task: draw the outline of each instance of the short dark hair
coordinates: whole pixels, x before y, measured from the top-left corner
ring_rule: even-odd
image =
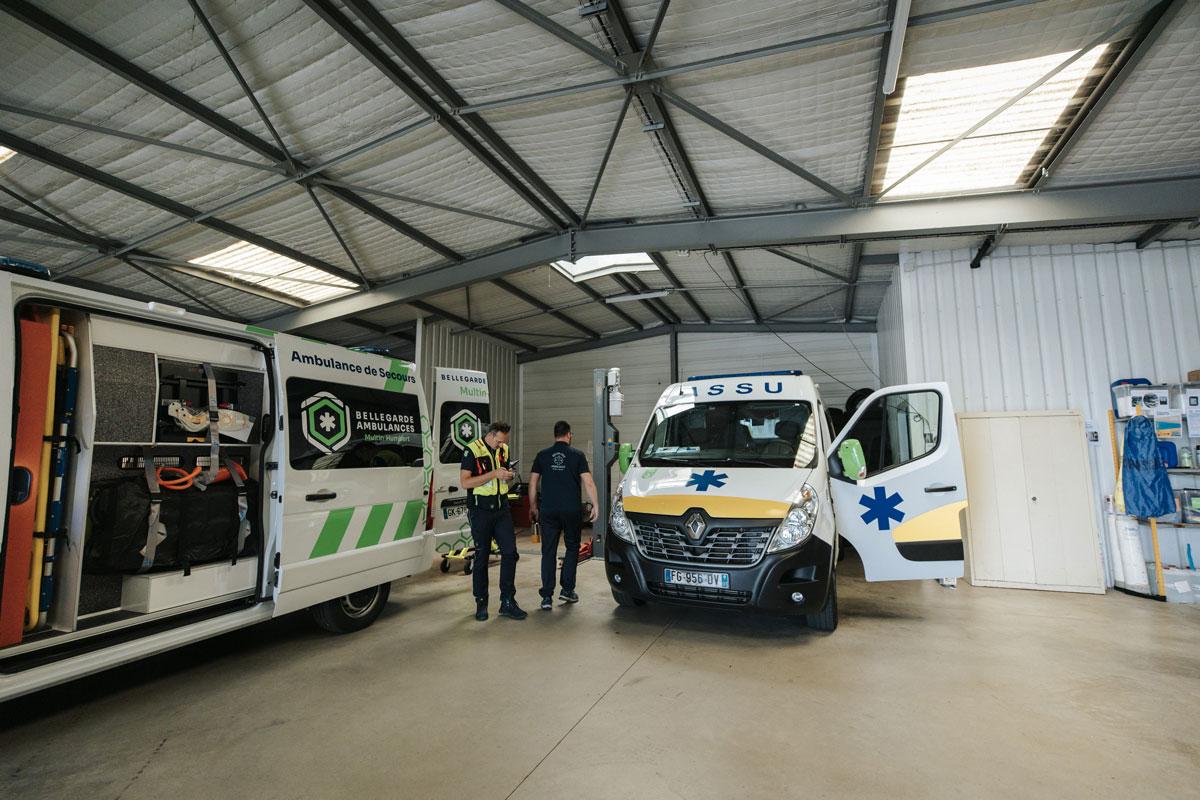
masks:
[[[508,434],[511,430],[511,426],[509,423],[501,421],[493,421],[488,428],[488,433],[503,433]]]
[[[571,426],[566,420],[559,420],[554,425],[554,437],[557,439],[565,436],[571,432]]]

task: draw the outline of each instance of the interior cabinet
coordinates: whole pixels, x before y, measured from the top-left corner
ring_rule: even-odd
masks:
[[[1078,411],[1066,411],[960,414],[958,420],[968,494],[967,572],[971,585],[1098,593],[1104,593],[1104,576],[1083,416]]]

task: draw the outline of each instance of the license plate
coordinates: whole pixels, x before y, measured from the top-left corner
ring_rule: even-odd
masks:
[[[664,582],[670,584],[711,588],[728,589],[730,585],[729,574],[669,569],[664,569]]]
[[[443,514],[443,518],[446,520],[465,518],[467,514],[467,507],[464,503],[460,505],[448,506],[444,505],[442,508]]]

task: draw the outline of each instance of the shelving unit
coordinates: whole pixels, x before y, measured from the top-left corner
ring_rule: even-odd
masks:
[[[1200,528],[1200,522],[1161,522],[1153,517],[1145,521],[1150,528],[1152,549],[1154,554],[1154,562],[1156,585],[1159,594],[1152,596],[1165,601],[1163,567],[1158,531],[1159,527],[1182,529]],[[1120,482],[1121,446],[1117,434],[1117,423],[1128,423],[1129,417],[1119,417],[1110,409],[1108,413],[1114,469],[1114,479]],[[1200,467],[1184,468],[1167,468],[1168,476],[1174,478],[1184,478],[1200,476]],[[1185,425],[1186,434],[1182,440],[1186,447],[1192,447],[1194,442],[1200,442],[1200,431],[1193,431]],[[1174,384],[1171,388],[1182,388],[1196,384]],[[1140,406],[1137,414],[1141,414]]]

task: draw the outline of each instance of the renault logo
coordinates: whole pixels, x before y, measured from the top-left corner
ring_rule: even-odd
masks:
[[[705,520],[698,511],[691,515],[685,523],[686,532],[689,538],[693,541],[699,541],[703,536],[706,526]]]

